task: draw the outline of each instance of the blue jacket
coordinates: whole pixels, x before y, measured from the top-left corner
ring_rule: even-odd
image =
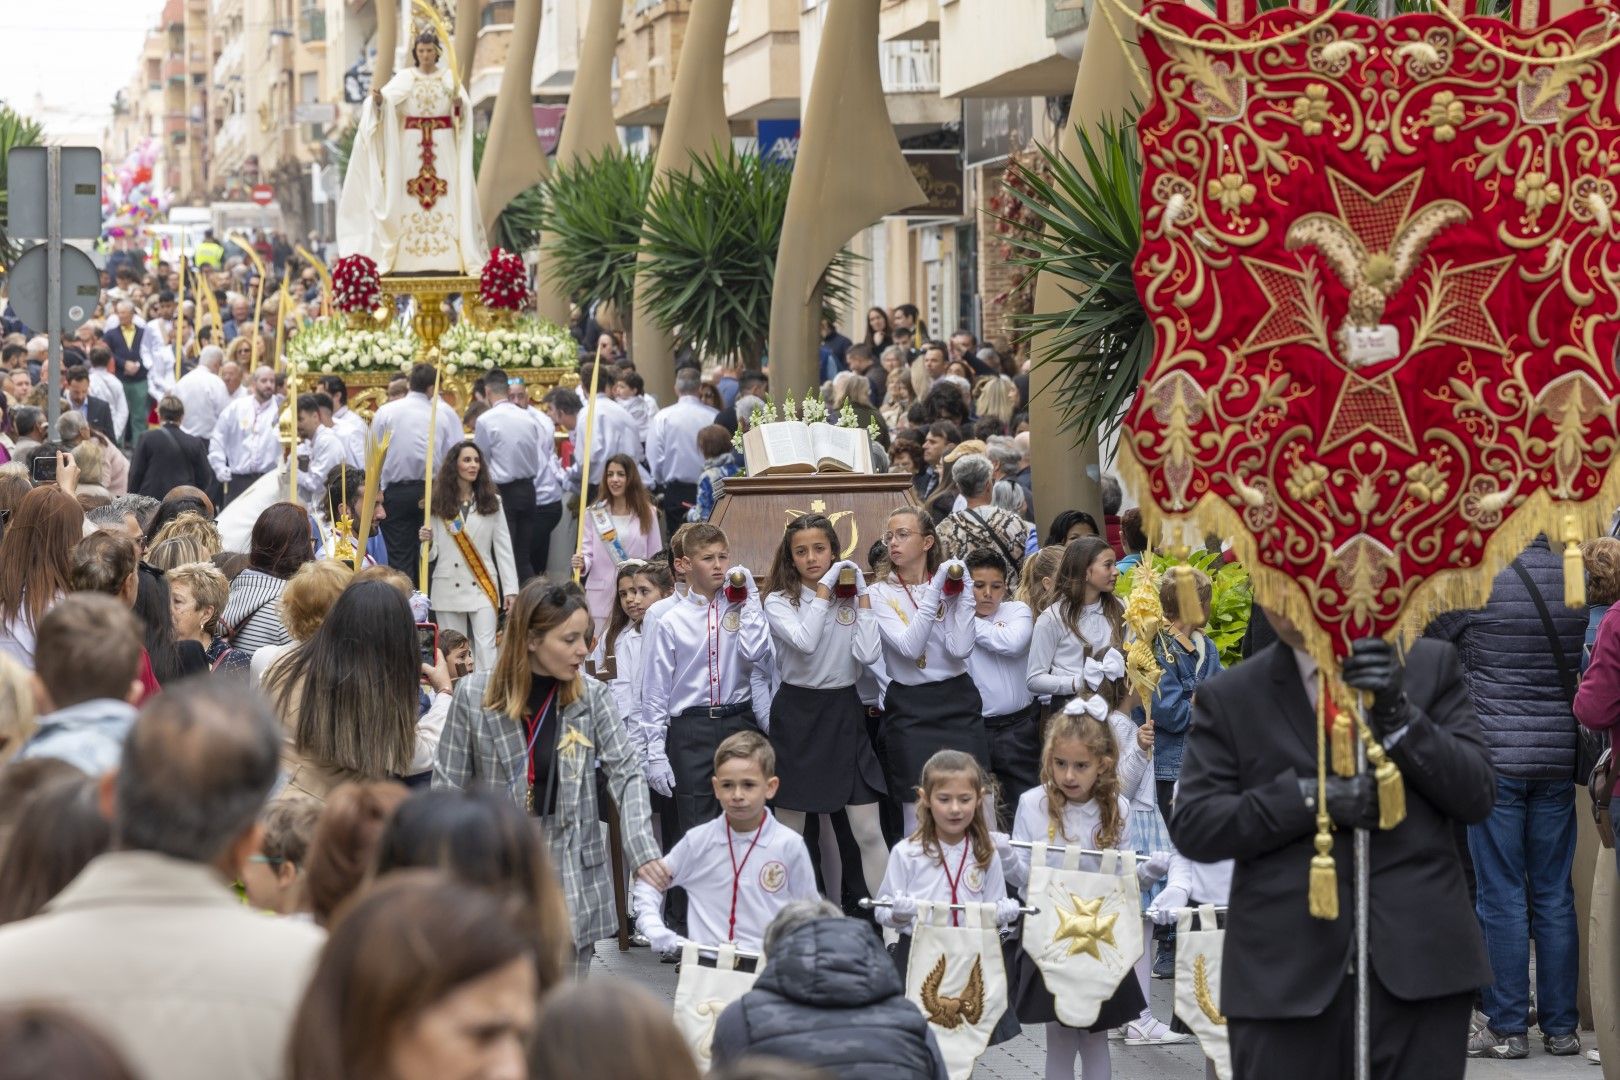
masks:
[[[750,1054],[777,1057],[822,1069],[837,1080],[945,1080],[948,1074],[928,1022],[916,1005],[906,999],[898,972],[870,925],[858,920],[832,917],[815,920],[790,929],[776,941],[768,963],[751,990],[725,1008],[715,1025],[712,1048],[715,1068]]]
[[[1218,647],[1203,632],[1194,632],[1194,650],[1186,650],[1168,633],[1160,634],[1154,642],[1154,652],[1164,673],[1151,701],[1154,727],[1153,765],[1155,780],[1175,781],[1179,778],[1186,737],[1192,719],[1192,701],[1198,685],[1222,670]],[[1145,721],[1145,714],[1139,706],[1132,717],[1139,726]]]
[[[1425,635],[1452,642],[1458,648],[1466,685],[1498,775],[1517,780],[1572,780],[1576,746],[1576,724],[1542,618],[1521,578],[1510,565],[1497,575],[1485,608],[1444,614],[1432,622]],[[1570,670],[1579,671],[1588,621],[1586,611],[1568,608],[1563,601],[1563,562],[1540,537],[1518,558],[1545,602]]]
[[[32,758],[58,758],[78,768],[88,776],[97,777],[117,767],[121,758],[124,740],[134,721],[137,709],[126,702],[110,699],[92,699],[50,713],[39,718],[35,732],[17,754],[17,760]]]

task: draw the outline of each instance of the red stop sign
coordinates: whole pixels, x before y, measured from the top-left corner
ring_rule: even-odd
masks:
[[[252,201],[261,206],[268,206],[274,199],[274,192],[272,186],[267,184],[260,184],[252,186],[251,197]]]

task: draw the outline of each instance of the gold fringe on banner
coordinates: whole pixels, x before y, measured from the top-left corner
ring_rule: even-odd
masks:
[[[1327,713],[1328,689],[1319,667],[1318,682],[1316,736],[1317,756],[1317,830],[1314,842],[1316,854],[1312,856],[1309,875],[1308,898],[1310,914],[1316,918],[1331,921],[1339,917],[1339,900],[1336,867],[1332,852],[1331,820],[1327,808],[1326,782],[1327,764],[1327,740],[1324,730]]]
[[[1606,535],[1613,507],[1620,504],[1620,463],[1618,459],[1592,497],[1580,503],[1555,501],[1545,487],[1530,494],[1490,536],[1475,566],[1440,569],[1411,588],[1395,628],[1387,636],[1403,649],[1419,638],[1436,615],[1456,610],[1481,607],[1488,601],[1495,576],[1540,535],[1552,538]],[[1263,608],[1282,614],[1302,632],[1306,652],[1323,665],[1336,668],[1338,661],[1329,634],[1320,627],[1307,594],[1291,573],[1261,562],[1259,544],[1236,510],[1214,493],[1206,493],[1190,511],[1176,515],[1162,510],[1152,499],[1151,473],[1137,457],[1128,428],[1121,437],[1115,466],[1123,484],[1138,497],[1144,528],[1151,535],[1190,524],[1202,535],[1214,534],[1226,538],[1249,573],[1254,596]]]
[[[1564,521],[1563,539],[1565,543],[1564,558],[1564,590],[1565,604],[1571,608],[1584,608],[1587,602],[1585,586],[1584,563],[1580,546],[1581,536],[1574,515],[1566,514]]]

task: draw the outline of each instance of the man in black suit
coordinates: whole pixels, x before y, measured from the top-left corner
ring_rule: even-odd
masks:
[[[208,461],[208,447],[206,441],[182,431],[179,425],[184,415],[184,404],[174,395],[165,395],[158,404],[160,426],[135,446],[128,481],[129,492],[162,500],[176,487],[191,486],[206,491],[213,487],[214,473]]]
[[[129,406],[129,433],[131,442],[146,430],[149,406],[147,365],[143,357],[146,329],[134,323],[134,306],[130,301],[120,300],[115,309],[117,322],[104,333],[104,340],[115,359],[114,371],[121,383]]]
[[[1328,778],[1326,806],[1333,822],[1340,916],[1331,922],[1310,915],[1308,887],[1315,831],[1318,673],[1297,628],[1276,613],[1266,612],[1280,640],[1199,687],[1169,831],[1178,852],[1197,861],[1236,860],[1225,941],[1220,1009],[1228,1018],[1234,1075],[1241,1080],[1351,1077],[1354,1057],[1353,828],[1371,829],[1370,940],[1371,1073],[1378,1079],[1462,1080],[1473,992],[1492,978],[1456,849],[1454,822],[1481,822],[1491,810],[1495,789],[1492,766],[1452,646],[1419,640],[1403,664],[1394,647],[1379,638],[1357,641],[1342,667],[1344,685],[1372,694],[1368,724],[1404,777],[1407,815],[1392,831],[1378,831],[1378,792],[1371,774]]]
[[[66,395],[69,408],[84,416],[92,428],[103,435],[113,444],[117,443],[110,406],[105,402],[90,395],[90,377],[87,367],[76,365],[66,369]]]

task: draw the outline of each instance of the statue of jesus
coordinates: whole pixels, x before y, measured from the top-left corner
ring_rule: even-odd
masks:
[[[439,64],[442,46],[434,30],[421,31],[413,43],[414,66],[398,73],[364,104],[340,198],[337,228],[338,245],[342,254],[364,254],[375,260],[381,273],[477,275],[489,255],[477,203],[472,161],[471,111],[468,96],[451,73]]]

